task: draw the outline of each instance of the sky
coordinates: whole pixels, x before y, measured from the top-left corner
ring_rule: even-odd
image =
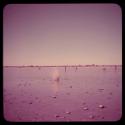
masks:
[[[104,65],[113,64],[122,64],[122,14],[120,6],[116,4],[9,4],[4,7],[3,14],[3,66],[37,65],[61,65],[94,64],[106,64]]]

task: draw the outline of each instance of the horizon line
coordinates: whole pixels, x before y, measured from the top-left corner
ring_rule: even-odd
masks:
[[[76,65],[3,65],[3,67],[40,67],[38,66],[45,67],[58,67],[71,66],[80,66],[78,67],[83,66],[122,66],[122,64],[87,64],[81,65],[83,64],[80,64]]]

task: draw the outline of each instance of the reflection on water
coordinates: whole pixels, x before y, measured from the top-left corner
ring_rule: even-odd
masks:
[[[52,87],[54,94],[57,94],[59,92],[60,80],[60,74],[58,70],[56,69],[53,71],[53,75],[52,76],[53,80]]]
[[[60,87],[59,83],[60,85],[59,81],[54,81],[52,85],[53,90],[54,94],[57,94],[59,91],[59,85]]]

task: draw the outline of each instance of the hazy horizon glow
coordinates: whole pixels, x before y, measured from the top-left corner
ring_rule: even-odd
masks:
[[[3,65],[12,65],[10,66],[17,65],[64,65],[87,64],[103,64],[107,65],[114,64],[122,64],[122,15],[121,10],[119,6],[115,4],[9,4],[4,8],[3,19]]]

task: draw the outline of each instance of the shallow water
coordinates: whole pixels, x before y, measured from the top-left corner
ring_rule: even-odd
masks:
[[[118,67],[116,70],[114,67],[106,67],[106,70],[103,69],[103,67],[78,67],[77,69],[74,67],[67,67],[65,71],[65,67],[23,67],[22,68],[18,67],[4,67],[4,81],[3,86],[4,102],[4,118],[8,121],[67,121],[116,121],[120,119],[122,114],[122,67]],[[53,79],[53,74],[58,74],[59,79],[57,80]],[[99,107],[99,105],[103,105],[103,108]]]

